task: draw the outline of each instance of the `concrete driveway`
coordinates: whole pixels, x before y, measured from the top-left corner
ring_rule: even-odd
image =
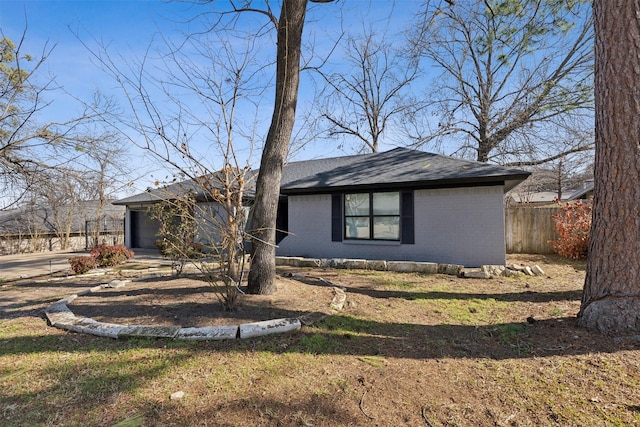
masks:
[[[70,266],[67,259],[79,255],[88,255],[88,252],[58,251],[56,252],[47,252],[0,256],[0,279],[7,281],[14,280],[22,278],[35,277],[68,270]]]
[[[70,271],[69,258],[77,256],[89,255],[89,252],[77,251],[57,251],[53,252],[30,253],[14,255],[8,255],[0,256],[0,281],[7,281],[42,276],[63,271]],[[164,262],[170,265],[170,261],[164,260],[157,250],[147,249],[134,249],[134,259],[137,261],[143,261]]]

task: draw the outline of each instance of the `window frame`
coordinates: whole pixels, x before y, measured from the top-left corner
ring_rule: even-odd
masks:
[[[345,240],[350,241],[373,241],[396,242],[401,242],[403,237],[402,229],[403,217],[402,207],[403,201],[403,193],[400,191],[372,191],[364,192],[353,192],[345,193],[342,202],[342,232]],[[393,194],[397,195],[397,214],[380,214],[376,215],[374,212],[374,200],[375,194]],[[347,195],[368,195],[368,215],[347,215]],[[376,219],[391,218],[396,220],[398,229],[397,238],[375,238],[376,226]],[[350,237],[347,231],[348,223],[348,219],[366,219],[368,223],[369,237]]]

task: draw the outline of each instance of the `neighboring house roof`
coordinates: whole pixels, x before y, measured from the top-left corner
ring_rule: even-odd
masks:
[[[593,195],[594,187],[594,182],[587,182],[584,187],[569,193],[566,200],[569,201],[588,198]]]
[[[510,194],[511,202],[518,204],[540,204],[553,203],[558,201],[557,192],[547,191],[542,192],[528,193],[519,194],[515,193]],[[579,189],[565,190],[562,192],[562,196],[560,201],[565,202],[589,198],[593,193],[594,186],[592,182],[590,183],[586,183],[584,187]]]
[[[283,170],[281,185],[281,194],[302,194],[332,191],[395,188],[429,188],[497,184],[504,184],[504,192],[508,191],[530,175],[527,171],[450,157],[404,148],[397,148],[386,152],[337,157],[293,162],[286,164]],[[194,180],[188,180],[183,182],[156,189],[117,201],[117,205],[147,204],[171,198],[191,190],[199,192],[198,187]],[[255,176],[258,171],[250,171],[249,176]]]
[[[56,223],[54,210],[50,206],[36,205],[32,205],[0,212],[0,235],[14,235],[37,232],[38,233],[55,233],[56,229]],[[85,231],[85,226],[87,220],[96,220],[97,213],[99,206],[99,201],[80,201],[74,208],[71,223],[71,228],[72,232]],[[116,220],[121,220],[124,218],[125,208],[121,206],[116,206],[108,202],[103,208],[101,219],[106,218]],[[58,208],[59,217],[64,218],[67,214],[68,210],[68,206],[62,206]],[[108,220],[103,226],[109,231],[114,224]]]

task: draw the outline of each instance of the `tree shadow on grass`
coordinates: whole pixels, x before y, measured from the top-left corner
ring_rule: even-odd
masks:
[[[485,325],[462,325],[446,324],[430,325],[372,321],[345,315],[335,315],[295,332],[270,335],[251,339],[219,341],[186,341],[161,338],[126,338],[117,340],[80,334],[60,332],[64,339],[59,334],[46,336],[17,336],[0,340],[0,356],[56,351],[79,352],[99,349],[136,348],[158,348],[183,349],[195,352],[206,351],[234,352],[238,351],[257,350],[277,353],[298,353],[326,355],[377,356],[402,359],[438,359],[442,358],[463,359],[486,358],[496,360],[538,357],[580,355],[598,352],[610,353],[618,351],[640,349],[638,341],[611,338],[598,333],[578,327],[575,318],[567,317],[538,321],[533,324],[525,322],[514,322]]]
[[[370,287],[366,287],[344,286],[339,283],[334,285],[344,288],[348,293],[361,294],[369,297],[383,299],[395,298],[411,300],[431,300],[442,299],[451,300],[492,299],[497,301],[512,302],[518,301],[523,302],[533,302],[542,303],[556,301],[580,301],[582,294],[582,290],[543,292],[529,290],[520,292],[489,293],[433,291],[424,292],[411,290],[397,290],[377,289]],[[319,280],[319,278],[307,276],[293,276],[294,279],[307,285],[316,286],[331,286],[330,282]]]
[[[148,425],[166,424],[168,420],[180,418],[179,425],[200,425],[203,420],[217,421],[222,425],[233,425],[240,420],[244,426],[259,421],[268,425],[305,425],[311,415],[322,419],[329,425],[347,424],[355,426],[361,419],[335,401],[329,392],[324,393],[302,392],[296,384],[278,385],[276,389],[286,391],[282,396],[273,392],[265,397],[260,387],[250,387],[239,399],[220,398],[225,392],[218,393],[215,389],[230,384],[235,380],[240,383],[232,387],[245,387],[254,374],[238,363],[232,363],[238,350],[248,343],[169,342],[151,339],[108,340],[87,336],[68,334],[61,336],[17,337],[4,341],[0,356],[41,352],[46,361],[14,372],[10,367],[0,367],[0,399],[3,411],[0,415],[0,425],[33,425],[50,424],[52,415],[64,417],[64,425],[97,425],[97,416],[101,425],[112,425],[132,417]],[[271,372],[255,359],[256,374],[264,375],[271,384],[278,384],[278,374],[285,377],[290,374],[285,368]],[[186,403],[170,400],[170,393],[184,389]],[[196,384],[208,384],[207,396],[196,396],[202,389],[191,390],[192,381]],[[212,358],[212,350],[228,353],[223,361]],[[206,366],[193,367],[194,356],[208,362]],[[332,390],[331,386],[321,383],[319,391]],[[272,363],[284,368],[287,363],[286,359]],[[154,397],[145,394],[153,386]],[[131,408],[132,404],[136,414],[131,417]]]

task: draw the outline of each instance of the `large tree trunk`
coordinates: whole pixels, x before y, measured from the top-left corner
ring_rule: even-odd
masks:
[[[299,82],[299,67],[301,52],[301,43],[307,0],[284,0],[278,25],[275,105],[271,123],[267,136],[261,160],[260,170],[256,185],[256,192],[251,223],[253,239],[252,243],[251,264],[248,280],[248,293],[271,294],[275,289],[275,242],[276,220],[282,171],[288,152],[290,140],[294,124]]]
[[[595,181],[593,215],[587,270],[581,308],[579,314],[579,324],[612,335],[636,334],[640,332],[640,123],[640,1],[615,0],[594,0],[596,42],[595,60],[596,140]]]

